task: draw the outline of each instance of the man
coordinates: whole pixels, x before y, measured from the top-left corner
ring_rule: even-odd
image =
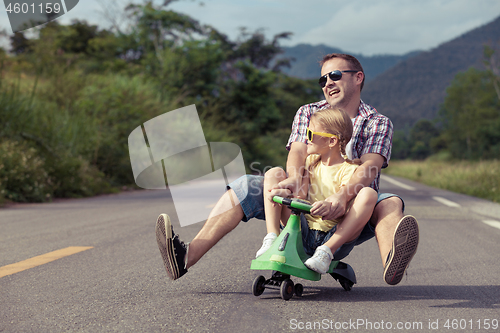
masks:
[[[362,66],[356,58],[343,54],[329,54],[323,58],[319,82],[326,100],[302,106],[298,111],[294,119],[291,136],[287,145],[289,152],[286,166],[289,177],[276,187],[282,196],[289,196],[297,192],[301,184],[301,173],[307,154],[307,143],[306,132],[311,114],[329,105],[342,109],[352,118],[354,127],[353,136],[346,150],[350,159],[359,159],[363,162],[357,169],[347,186],[342,187],[339,192],[327,198],[331,205],[325,219],[335,219],[345,214],[348,203],[363,187],[370,186],[378,192],[381,167],[387,167],[391,152],[393,128],[390,120],[362,101],[360,97],[365,78]],[[217,203],[203,227],[188,246],[175,235],[168,216],[163,214],[158,217],[156,228],[157,242],[165,264],[166,271],[171,279],[178,279],[224,236],[236,227],[240,221],[247,221],[252,218],[265,219],[263,199],[263,177],[247,175],[230,184],[228,190]],[[356,241],[356,246],[375,236],[377,240],[384,269],[384,280],[389,284],[394,285],[400,282],[409,263],[417,250],[419,234],[417,220],[411,216],[403,216],[404,204],[401,198],[393,194],[381,193],[371,218]],[[246,191],[244,186],[255,189],[260,191]],[[232,202],[240,202],[235,207]]]

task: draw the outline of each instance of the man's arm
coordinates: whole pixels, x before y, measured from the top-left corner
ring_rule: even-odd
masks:
[[[307,156],[307,145],[302,142],[295,142],[291,144],[290,151],[288,155],[286,168],[289,176],[289,178],[301,178],[303,174],[303,170],[305,165],[305,161]]]
[[[298,194],[298,192],[302,183],[302,178],[304,170],[305,162],[307,155],[307,145],[302,142],[293,142],[291,145],[287,160],[286,170],[288,174],[288,178],[285,180],[274,186],[274,189],[285,189],[280,193],[274,194],[286,197],[292,194]]]
[[[374,153],[369,153],[361,156],[362,163],[356,170],[346,186],[343,186],[340,191],[329,197],[325,201],[331,202],[332,206],[329,213],[323,217],[327,219],[335,219],[345,214],[347,203],[356,196],[359,191],[364,187],[368,187],[373,181],[380,171],[385,160],[384,156]]]

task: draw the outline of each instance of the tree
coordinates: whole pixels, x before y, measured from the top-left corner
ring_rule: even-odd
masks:
[[[492,47],[488,46],[485,46],[484,53],[485,60],[484,63],[486,67],[493,77],[492,81],[498,98],[500,101],[500,55],[498,52],[498,47],[496,50]],[[499,45],[500,47],[500,42]]]
[[[107,34],[106,30],[99,31],[98,27],[95,25],[89,25],[86,21],[74,20],[71,25],[63,27],[60,31],[58,38],[58,45],[63,51],[73,53],[82,53],[89,54],[89,42],[93,39],[99,36],[103,36]]]
[[[237,59],[241,60],[245,59],[252,63],[257,68],[269,69],[272,61],[280,54],[284,52],[279,45],[280,39],[288,39],[292,33],[288,32],[281,33],[274,36],[271,42],[267,41],[261,29],[249,34],[244,27],[242,28],[238,43],[233,53],[229,58],[233,60]],[[290,67],[290,59],[281,59],[275,62],[272,68],[273,71],[280,71],[280,67]]]
[[[395,130],[393,136],[393,142],[391,154],[391,159],[396,159],[400,160],[405,159],[409,157],[411,148],[406,130]]]
[[[431,141],[440,134],[439,132],[432,122],[426,119],[421,119],[410,129],[409,143],[411,147],[410,157],[414,159],[424,159],[431,155]]]
[[[491,73],[487,71],[482,71],[472,68],[465,72],[457,74],[448,89],[441,113],[444,128],[443,136],[453,157],[470,159],[485,158],[498,158],[498,148],[500,144],[500,101],[497,97]]]
[[[15,34],[10,37],[11,48],[10,51],[16,55],[21,55],[19,54],[30,52],[32,47],[31,43],[30,42],[25,36],[23,32],[16,32]]]

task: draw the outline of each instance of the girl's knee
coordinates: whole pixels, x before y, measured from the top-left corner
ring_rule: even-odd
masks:
[[[370,187],[364,187],[358,192],[357,197],[361,200],[367,203],[371,203],[375,204],[377,202],[378,198],[378,194],[375,190]]]

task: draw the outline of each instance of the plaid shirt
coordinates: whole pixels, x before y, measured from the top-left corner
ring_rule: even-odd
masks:
[[[384,157],[384,162],[382,168],[386,168],[390,159],[392,145],[393,127],[392,123],[389,118],[380,114],[371,106],[361,101],[357,117],[355,119],[353,128],[352,145],[353,149],[352,154],[353,159],[359,158],[363,155],[369,153],[377,153]],[[311,116],[316,112],[329,106],[325,99],[319,102],[308,104],[301,107],[296,114],[292,126],[292,131],[286,147],[289,151],[293,142],[300,142],[307,143],[307,136],[306,132]],[[370,186],[378,192],[379,190],[380,172]]]

